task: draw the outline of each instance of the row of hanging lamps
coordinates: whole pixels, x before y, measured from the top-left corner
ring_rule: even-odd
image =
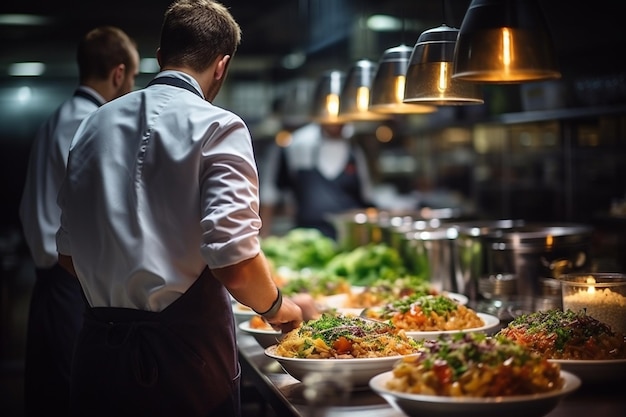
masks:
[[[376,73],[377,67],[376,63],[367,59],[361,59],[354,63],[350,68],[346,76],[346,80],[340,97],[339,108],[339,118],[351,121],[373,121],[389,119],[392,116],[371,111],[369,107],[372,83]]]
[[[313,93],[312,112],[311,116],[314,121],[321,123],[340,123],[339,109],[340,97],[345,83],[346,75],[343,71],[332,69],[323,73],[318,80]]]
[[[432,28],[421,33],[412,51],[407,69],[405,90],[403,102],[443,106],[460,105],[475,105],[484,103],[482,88],[476,84],[452,78],[454,54],[459,29],[442,24],[438,27]]]
[[[370,103],[369,109],[374,112],[386,114],[424,114],[436,112],[437,106],[431,105],[403,102],[405,93],[406,73],[410,57],[413,49],[406,45],[402,44],[385,50],[378,63],[378,67],[372,85]]]
[[[555,54],[549,33],[541,8],[536,0],[472,0],[460,27],[454,57],[453,79],[482,83],[518,83],[561,78],[561,74],[557,67]]]

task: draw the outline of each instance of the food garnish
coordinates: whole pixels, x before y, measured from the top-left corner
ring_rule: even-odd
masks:
[[[303,358],[324,358],[333,359],[383,357],[410,354],[417,352],[417,343],[391,324],[349,315],[324,313],[317,319],[307,321],[298,328],[291,331],[280,341],[276,348],[276,354],[286,357]]]
[[[485,324],[481,317],[473,310],[442,294],[436,295],[413,294],[385,305],[379,308],[366,309],[364,313],[366,317],[379,320],[387,320],[395,326],[402,329],[412,331],[436,331],[463,330],[481,327]]]
[[[436,339],[420,341],[421,346],[419,355],[404,358],[393,367],[393,376],[387,383],[387,388],[391,390],[417,394],[463,397],[489,397],[534,394],[556,390],[563,386],[559,365],[551,363],[537,354],[509,340],[490,337],[482,333],[458,333],[440,337]]]
[[[613,332],[608,325],[587,314],[584,310],[576,312],[569,310],[552,309],[545,311],[540,311],[519,316],[513,320],[496,334],[496,337],[510,339],[549,358],[554,359],[597,360],[604,359],[626,359],[626,342],[623,334]]]

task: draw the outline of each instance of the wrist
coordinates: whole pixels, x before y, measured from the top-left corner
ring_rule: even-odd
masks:
[[[260,315],[266,319],[271,319],[277,315],[282,305],[282,293],[278,287],[277,290],[277,296],[276,298],[268,310],[264,312],[259,312],[255,310],[256,313]]]

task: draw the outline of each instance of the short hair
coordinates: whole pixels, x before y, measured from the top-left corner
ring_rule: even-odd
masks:
[[[135,70],[135,65],[133,51],[137,49],[135,41],[119,28],[111,26],[102,26],[93,29],[87,33],[79,43],[77,51],[77,59],[79,70],[79,77],[81,82],[94,78],[97,79],[105,79],[113,68],[120,64],[125,64],[127,73]]]
[[[204,70],[221,55],[234,55],[241,40],[241,29],[227,8],[219,2],[211,0],[176,0],[166,10],[161,30],[160,46],[161,66],[185,66],[199,72]]]

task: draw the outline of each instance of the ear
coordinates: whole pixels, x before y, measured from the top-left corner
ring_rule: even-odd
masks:
[[[229,61],[230,61],[231,56],[229,55],[225,55],[217,61],[217,64],[215,68],[214,75],[215,80],[219,80],[223,78],[225,76]]]
[[[123,84],[126,74],[126,69],[125,64],[119,64],[112,70],[111,79],[114,86],[114,87],[118,88]]]
[[[156,56],[159,67],[162,68],[162,61],[161,63],[162,58],[161,55],[161,51],[160,47],[158,47],[156,52]]]

